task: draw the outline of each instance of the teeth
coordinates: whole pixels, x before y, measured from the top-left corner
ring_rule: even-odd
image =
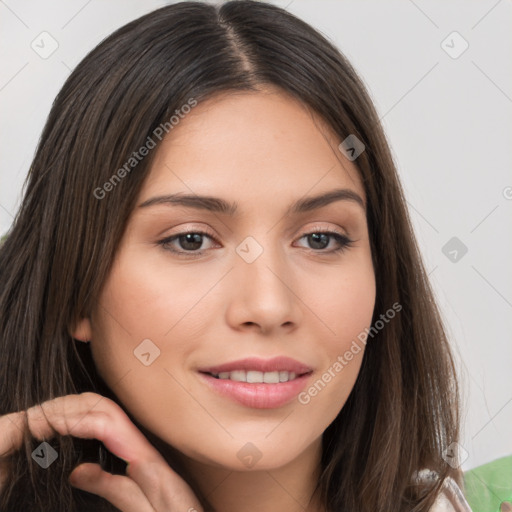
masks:
[[[263,382],[268,383],[273,383],[271,384],[279,383],[279,374],[278,370],[273,372],[268,372],[262,373]]]
[[[294,372],[282,371],[265,372],[255,371],[236,370],[231,372],[222,372],[218,374],[211,374],[220,379],[228,379],[240,382],[255,383],[275,383],[286,382],[295,379],[297,375]]]
[[[239,371],[232,371],[230,374],[230,379],[235,381],[246,382],[246,372],[241,370]]]
[[[262,372],[258,371],[247,371],[246,374],[246,381],[249,383],[263,383],[263,378],[264,374]]]

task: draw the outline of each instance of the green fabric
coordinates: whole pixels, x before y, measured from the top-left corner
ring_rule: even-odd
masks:
[[[464,473],[465,496],[473,512],[500,512],[500,505],[502,512],[512,510],[512,455],[491,462],[475,468]],[[503,502],[510,502],[510,508],[505,504],[502,505]]]

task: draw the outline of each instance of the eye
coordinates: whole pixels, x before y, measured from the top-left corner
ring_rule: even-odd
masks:
[[[326,231],[316,230],[304,234],[300,239],[306,238],[308,243],[312,245],[310,248],[316,252],[333,253],[344,251],[353,245],[354,241],[350,239],[345,235],[334,231]],[[336,245],[333,249],[327,251],[323,250],[328,246],[333,239]]]
[[[203,246],[204,237],[214,240],[213,236],[203,231],[187,231],[170,236],[158,242],[159,245],[170,251],[179,255],[201,255],[205,249]],[[175,241],[180,248],[176,249]]]

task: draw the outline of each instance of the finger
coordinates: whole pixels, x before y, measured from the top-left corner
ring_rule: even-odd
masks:
[[[102,497],[123,512],[156,512],[150,504],[144,494],[136,483],[128,477],[119,475],[113,475],[103,470],[98,464],[84,463],[74,469],[69,478],[70,483],[75,487]]]
[[[53,436],[56,432],[62,435],[71,435],[77,437],[101,440],[110,451],[128,463],[141,455],[145,460],[162,461],[161,456],[136,427],[121,408],[113,401],[95,393],[84,393],[77,395],[68,395],[48,401],[27,410],[29,428],[33,435],[39,439]]]
[[[108,450],[128,464],[127,475],[136,482],[151,504],[157,511],[178,510],[194,510],[201,512],[202,506],[187,483],[172,470],[160,454],[131,421],[122,409],[112,400],[94,393],[84,393],[79,395],[69,395],[46,402],[27,411],[31,431],[40,435],[45,433],[49,436],[54,430],[63,435],[71,435],[83,438],[94,438],[102,441]]]
[[[128,465],[126,472],[129,477],[136,481],[148,499],[151,504],[157,511],[202,512],[203,509],[201,504],[188,484],[165,463],[153,462],[147,462],[145,463],[141,460],[137,460]]]
[[[10,454],[14,451],[20,448],[23,440],[23,425],[25,418],[25,412],[18,412],[5,415],[0,417],[0,458],[1,458]]]
[[[103,396],[93,393],[85,393],[78,395],[69,395],[57,398],[32,407],[27,410],[0,416],[0,457],[5,456],[20,448],[23,440],[24,422],[27,421],[30,432],[37,439],[47,439],[53,437],[57,431],[60,435],[73,435],[77,437],[92,438],[97,437],[95,433],[108,431],[103,427],[112,419],[116,419],[116,425],[123,425],[122,432],[134,443],[132,451],[142,450],[145,455],[150,454],[158,456],[156,451],[129,419],[121,408],[114,402]],[[107,437],[108,448],[127,462],[131,459],[130,454],[125,448],[123,441],[113,436]]]

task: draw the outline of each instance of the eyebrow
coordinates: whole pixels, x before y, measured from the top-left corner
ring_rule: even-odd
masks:
[[[238,205],[235,201],[231,203],[217,197],[182,194],[180,193],[153,197],[140,204],[139,207],[143,208],[161,204],[177,205],[233,216],[237,213]],[[303,213],[318,209],[337,201],[349,201],[359,205],[366,212],[366,206],[361,196],[351,189],[336,189],[319,195],[302,198],[293,203],[287,210],[286,215]]]

